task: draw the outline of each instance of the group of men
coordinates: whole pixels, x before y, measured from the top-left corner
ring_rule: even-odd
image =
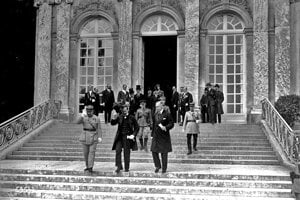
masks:
[[[220,87],[217,83],[213,87],[211,83],[207,83],[203,94],[200,101],[201,109],[201,113],[202,123],[204,123],[208,122],[213,124],[218,123],[216,122],[221,123],[221,115],[224,114],[223,108],[222,104],[224,100],[224,95],[222,91],[221,92]]]

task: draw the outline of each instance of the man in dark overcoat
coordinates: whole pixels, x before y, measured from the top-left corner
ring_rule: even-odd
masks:
[[[138,149],[137,147],[136,136],[139,130],[139,127],[137,121],[134,116],[130,115],[129,112],[129,105],[127,104],[123,104],[122,107],[122,114],[119,115],[119,114],[113,111],[111,122],[111,125],[115,125],[118,124],[118,127],[116,135],[114,141],[113,145],[112,150],[116,150],[116,157],[115,164],[117,168],[115,173],[119,173],[123,168],[122,165],[121,156],[122,148],[124,151],[125,173],[129,171],[130,159],[130,150],[134,151]]]
[[[157,174],[162,167],[162,173],[166,173],[168,161],[168,153],[172,151],[171,139],[170,135],[170,131],[174,126],[174,124],[170,113],[163,109],[163,106],[159,100],[157,103],[156,101],[156,111],[153,118],[153,122],[152,131],[151,135],[152,139],[151,149],[154,163],[155,167],[155,174],[156,172]],[[161,154],[162,162],[161,162],[159,157],[159,153]]]
[[[209,122],[213,124],[215,124],[216,120],[216,96],[215,91],[212,87],[211,83],[207,83],[206,86],[208,89],[207,97],[208,103],[208,114]]]
[[[95,92],[93,87],[94,86],[90,85],[88,87],[88,92],[85,93],[84,102],[85,106],[89,105],[93,105],[94,111],[94,113],[97,117],[98,115],[100,104],[100,99],[99,94]]]
[[[128,85],[124,84],[123,83],[122,90],[118,92],[117,98],[117,102],[121,104],[125,104],[124,103],[129,101],[129,92],[127,90],[127,86]]]
[[[111,119],[111,114],[113,107],[113,105],[115,101],[114,92],[112,90],[110,85],[107,85],[105,90],[103,92],[102,90],[102,95],[104,107],[104,115],[105,123],[109,123]]]
[[[223,108],[222,104],[224,100],[224,95],[222,91],[220,91],[220,87],[217,83],[215,86],[216,106],[216,123],[221,123],[221,115],[224,114]]]
[[[179,99],[179,93],[178,93],[176,88],[174,85],[172,88],[171,104],[170,108],[171,110],[171,114],[174,122],[176,123],[177,121],[177,114]]]

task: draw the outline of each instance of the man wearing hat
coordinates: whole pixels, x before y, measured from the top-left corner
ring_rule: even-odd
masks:
[[[113,105],[115,101],[114,92],[112,90],[111,85],[107,85],[105,90],[103,92],[102,90],[102,95],[104,107],[104,114],[105,124],[109,123],[111,119],[111,114],[113,107]]]
[[[163,109],[163,104],[159,101],[157,102],[156,103],[156,110],[155,114],[153,118],[152,132],[151,135],[152,139],[151,148],[153,159],[155,167],[155,174],[156,172],[157,174],[162,167],[162,173],[166,173],[168,161],[168,153],[172,151],[171,139],[170,135],[170,131],[174,126],[174,124],[170,113]],[[163,161],[160,161],[159,154],[160,152],[162,160]]]
[[[216,93],[214,89],[212,87],[211,83],[207,83],[206,86],[208,89],[207,97],[208,105],[208,118],[210,123],[214,124],[216,121]]]
[[[134,150],[133,151],[137,150],[136,136],[139,130],[139,127],[137,121],[134,116],[130,115],[129,112],[129,105],[125,103],[125,104],[121,105],[122,113],[123,114],[119,114],[115,112],[112,114],[111,125],[118,125],[117,133],[116,134],[113,145],[112,150],[116,150],[116,157],[115,164],[117,168],[115,173],[119,173],[123,168],[121,158],[121,153],[123,148],[124,152],[125,172],[129,172],[130,158],[130,150]]]
[[[192,153],[191,137],[193,136],[193,150],[196,151],[197,151],[197,141],[198,135],[200,132],[199,125],[198,125],[200,121],[200,113],[194,111],[195,102],[191,102],[189,106],[190,106],[190,109],[185,114],[183,125],[183,132],[185,132],[187,136],[187,141],[188,151],[187,155],[193,154]]]
[[[140,85],[136,85],[136,94],[134,96],[134,105],[135,103],[134,108],[134,112],[135,114],[138,109],[139,109],[140,105],[140,101],[144,99],[145,99],[145,98],[141,91],[141,87]]]
[[[181,102],[181,108],[182,116],[182,120],[184,120],[185,114],[188,110],[189,112],[189,105],[192,101],[193,103],[193,97],[191,93],[189,92],[188,91],[186,86],[185,88],[184,86],[183,91]]]
[[[97,143],[102,141],[102,132],[99,117],[93,114],[94,107],[90,104],[86,105],[86,110],[87,114],[82,114],[76,121],[77,124],[82,124],[83,126],[83,131],[80,135],[79,140],[81,143],[83,147],[83,152],[86,168],[83,170],[92,173],[93,171],[94,162]]]
[[[137,111],[135,115],[136,119],[137,119],[139,127],[139,131],[138,136],[140,142],[141,148],[139,149],[143,150],[143,148],[146,152],[148,151],[147,144],[148,139],[150,131],[150,127],[152,126],[152,119],[151,110],[148,108],[146,108],[146,101],[147,100],[144,99],[140,100],[140,107]]]

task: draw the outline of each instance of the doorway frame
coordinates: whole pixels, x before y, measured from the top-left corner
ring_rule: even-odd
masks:
[[[142,11],[136,16],[133,22],[133,42],[132,40],[133,47],[132,70],[131,86],[134,87],[137,85],[144,87],[144,73],[143,75],[144,70],[142,70],[144,65],[143,58],[143,37],[152,36],[177,36],[177,47],[176,76],[176,87],[180,86],[184,84],[184,77],[185,49],[185,27],[183,18],[180,15],[177,10],[169,6],[165,5],[154,5],[149,8]],[[159,34],[155,33],[142,33],[141,30],[143,24],[147,19],[154,15],[164,15],[172,18],[177,25],[178,29],[177,31],[172,31],[164,33],[160,32]]]

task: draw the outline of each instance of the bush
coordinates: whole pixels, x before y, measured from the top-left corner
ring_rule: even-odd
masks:
[[[288,95],[284,96],[281,96],[275,103],[275,107],[279,113],[292,128],[294,124],[299,118],[300,116],[300,96],[294,95]]]

